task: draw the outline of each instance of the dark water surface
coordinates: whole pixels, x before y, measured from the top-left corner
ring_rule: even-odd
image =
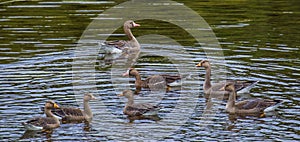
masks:
[[[214,100],[205,100],[202,88],[204,77],[204,69],[195,69],[195,64],[199,61],[207,58],[203,48],[199,44],[195,44],[195,40],[179,27],[168,23],[151,19],[135,21],[143,26],[132,30],[142,45],[141,54],[134,65],[140,72],[143,78],[156,74],[176,74],[189,75],[189,79],[184,82],[181,87],[174,88],[169,92],[157,95],[145,90],[136,97],[137,101],[159,102],[164,107],[159,114],[162,120],[135,120],[132,124],[122,112],[125,99],[116,97],[119,92],[127,88],[135,89],[131,84],[125,83],[134,79],[111,74],[115,70],[107,56],[100,51],[94,62],[90,62],[91,67],[84,62],[73,62],[80,59],[90,61],[88,57],[77,57],[76,49],[87,49],[86,45],[79,47],[77,43],[83,42],[91,44],[93,48],[97,48],[97,40],[79,40],[89,24],[106,10],[125,1],[36,1],[8,1],[0,2],[0,116],[0,139],[12,141],[16,140],[33,141],[51,140],[55,141],[72,140],[95,140],[99,141],[114,140],[130,141],[149,140],[149,135],[167,141],[193,141],[197,140],[210,141],[224,140],[229,141],[300,141],[300,114],[299,110],[300,94],[299,80],[300,76],[299,46],[300,25],[300,2],[291,0],[266,1],[226,1],[222,2],[192,1],[176,1],[182,5],[189,7],[205,19],[212,29],[220,43],[226,60],[224,76],[217,78],[212,76],[214,80],[231,79],[256,80],[260,82],[248,93],[238,99],[255,98],[280,99],[285,102],[272,115],[262,118],[249,116],[245,117],[237,117],[228,115],[224,110],[226,101]],[[43,115],[39,108],[49,99],[55,100],[61,105],[81,107],[75,96],[86,91],[94,93],[98,100],[91,103],[95,118],[90,126],[83,124],[63,124],[50,134],[26,131],[21,123],[30,118]],[[216,115],[211,115],[208,120],[205,114],[210,101],[216,102],[213,111]],[[113,33],[110,39],[125,39],[121,27]],[[74,78],[74,73],[81,74],[85,79],[80,82]],[[104,34],[104,30],[100,28],[95,32],[100,36]],[[184,121],[177,122],[178,118],[186,115]],[[180,72],[179,67],[189,70],[189,72]],[[107,15],[108,20],[118,18]],[[169,114],[176,109],[175,116]],[[196,104],[189,109],[188,104]],[[176,45],[163,41],[172,41]],[[187,104],[179,108],[180,103]],[[154,39],[149,43],[149,37]],[[169,56],[162,56],[167,52]]]

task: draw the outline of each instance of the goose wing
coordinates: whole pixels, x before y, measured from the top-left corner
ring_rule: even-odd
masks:
[[[119,49],[123,50],[126,45],[128,44],[127,41],[123,40],[117,40],[113,41],[109,41],[103,42],[107,45],[113,46]]]
[[[60,108],[62,109],[58,109],[52,110],[53,114],[54,114],[61,117],[70,116],[84,116],[82,110],[81,110],[78,108]]]
[[[251,89],[258,81],[250,81],[234,80],[226,80],[226,81],[213,84],[212,86],[212,90],[217,91],[226,86],[227,84],[232,83],[234,84],[235,90],[237,92],[247,88]]]
[[[269,107],[274,106],[277,104],[281,103],[282,102],[277,100],[263,99],[255,99],[253,100],[243,101],[236,104],[237,107],[238,105],[238,108],[248,110],[253,109],[257,109],[261,111],[262,111]]]
[[[239,80],[235,81],[230,81],[236,83],[234,84],[236,92],[237,91],[239,91],[252,86],[258,82],[256,81],[244,81]]]
[[[47,126],[49,124],[56,124],[56,122],[54,118],[50,117],[37,117],[32,119],[22,124],[24,125],[28,124],[36,126],[43,127]]]
[[[134,105],[127,106],[125,109],[125,114],[132,116],[142,115],[148,112],[152,111],[156,111],[161,108],[158,106],[154,106],[150,104],[132,104]]]
[[[171,75],[163,74],[161,75],[164,79],[165,77],[165,79],[168,84],[171,83],[175,82],[176,80],[180,80],[181,78],[181,76],[179,75]]]
[[[257,107],[263,109],[263,110],[267,108],[275,105],[281,103],[281,101],[277,100],[263,99],[259,102],[259,103]]]
[[[165,79],[161,76],[157,75],[153,75],[153,76],[148,77],[144,80],[142,85],[143,87],[148,88],[151,86],[158,88],[156,87],[159,87],[160,88],[165,86],[166,84]]]
[[[252,109],[256,107],[258,107],[256,106],[260,103],[260,99],[255,99],[253,100],[247,100],[241,101],[237,103],[236,102],[236,106],[240,109]]]

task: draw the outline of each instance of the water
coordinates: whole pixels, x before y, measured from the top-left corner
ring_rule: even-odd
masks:
[[[81,35],[91,21],[104,11],[125,1],[34,1],[30,2],[16,1],[1,2],[0,66],[1,70],[0,76],[0,139],[5,140],[22,140],[26,141],[35,140],[52,140],[56,141],[71,140],[125,140],[130,141],[146,139],[152,134],[166,141],[224,140],[231,141],[273,141],[300,140],[299,129],[300,122],[299,117],[299,65],[299,5],[299,1],[267,1],[261,2],[245,1],[203,2],[177,1],[194,10],[206,20],[213,30],[221,45],[226,61],[225,70],[226,76],[219,78],[213,77],[214,81],[227,78],[232,79],[259,80],[258,84],[252,89],[251,93],[243,95],[238,99],[255,98],[280,99],[285,102],[270,116],[262,118],[249,116],[239,117],[228,115],[224,110],[226,101],[210,100],[215,104],[211,112],[216,115],[209,115],[209,101],[204,98],[202,87],[204,70],[193,66],[199,61],[206,58],[203,48],[195,43],[193,39],[185,34],[180,28],[167,23],[153,20],[137,20],[142,26],[133,30],[142,45],[142,52],[133,67],[139,70],[143,78],[156,74],[174,74],[191,75],[180,88],[174,88],[169,92],[156,95],[144,89],[135,100],[161,104],[165,108],[158,114],[163,119],[158,121],[146,120],[135,120],[132,124],[122,113],[125,99],[117,97],[118,93],[126,88],[134,89],[133,85],[126,82],[132,82],[133,78],[125,78],[118,74],[110,74],[121,72],[125,69],[111,71],[115,66],[111,66],[111,60],[101,52],[95,58],[87,56],[81,57],[76,56],[76,51]],[[30,118],[43,115],[39,108],[49,99],[56,100],[60,105],[80,107],[79,94],[88,91],[94,93],[98,100],[90,103],[94,112],[94,122],[89,126],[82,124],[63,124],[51,133],[31,132],[25,130],[21,123]],[[122,29],[118,29],[109,39],[124,39]],[[76,73],[86,77],[84,81],[78,82],[73,78]],[[98,41],[90,40],[88,47],[96,47]],[[90,59],[96,59],[90,64],[75,62],[81,60],[86,61]],[[184,116],[188,117],[182,121],[177,120]],[[160,56],[166,52],[171,52],[166,56]],[[225,65],[217,62],[215,66]],[[190,72],[181,72],[183,68]],[[149,42],[149,38],[155,39]]]

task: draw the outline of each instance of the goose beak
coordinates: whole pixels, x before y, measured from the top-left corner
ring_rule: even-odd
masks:
[[[129,76],[129,70],[128,70],[121,76]]]
[[[60,108],[58,104],[54,103],[54,107],[55,109],[59,109]]]
[[[201,67],[201,63],[199,63],[195,66],[197,67]]]
[[[124,96],[124,94],[122,93],[117,96],[119,97]]]
[[[223,86],[223,87],[218,90],[222,91],[225,91],[225,86]]]
[[[135,27],[139,27],[141,25],[139,24],[133,23],[134,28]]]
[[[93,100],[97,100],[97,98],[93,96],[91,99]]]

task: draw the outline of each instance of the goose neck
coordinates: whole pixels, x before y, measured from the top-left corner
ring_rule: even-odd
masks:
[[[210,83],[211,75],[211,67],[209,66],[205,68],[206,72],[205,76],[204,89],[205,90],[209,89],[210,87],[211,89],[211,81]]]
[[[131,29],[125,26],[124,27],[124,32],[127,36],[129,39],[130,40],[136,40],[134,36],[131,31]]]
[[[90,108],[89,101],[88,100],[84,100],[84,112],[88,117],[92,117],[93,113],[92,115],[92,112]]]
[[[134,103],[134,101],[133,96],[129,96],[128,99],[128,101],[126,105],[129,106],[129,105],[133,105]]]
[[[236,98],[236,92],[234,91],[230,91],[230,92],[227,104],[226,105],[226,110],[230,110],[235,109],[234,106],[235,106]]]
[[[135,82],[136,86],[141,86],[143,82],[141,79],[141,77],[139,73],[138,72],[134,72],[133,74],[135,78],[136,81]]]
[[[44,110],[47,117],[49,117],[54,118],[57,123],[59,123],[59,119],[56,117],[54,115],[51,110],[51,109],[45,107],[45,110]]]

